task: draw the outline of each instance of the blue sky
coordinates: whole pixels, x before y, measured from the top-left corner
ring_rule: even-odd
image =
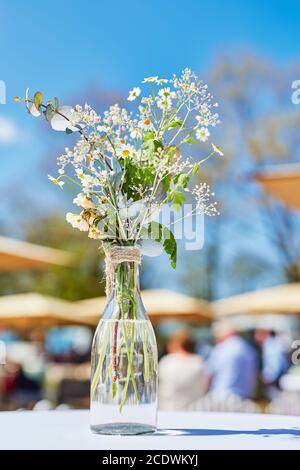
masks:
[[[50,188],[46,178],[42,177],[39,166],[50,148],[57,146],[57,152],[69,142],[68,136],[49,137],[41,123],[27,115],[22,106],[13,102],[13,96],[22,95],[28,86],[33,91],[40,88],[47,97],[59,96],[63,103],[71,96],[81,96],[84,103],[89,88],[97,86],[105,94],[113,89],[125,94],[129,88],[139,83],[143,77],[154,74],[167,77],[187,66],[204,73],[220,54],[231,53],[239,49],[253,50],[283,65],[299,58],[300,3],[294,0],[244,1],[236,0],[187,0],[183,2],[167,0],[154,0],[147,2],[139,0],[111,1],[54,0],[41,2],[37,0],[2,0],[0,14],[0,80],[5,81],[7,89],[7,105],[0,105],[0,181],[2,188],[17,186],[24,187],[23,181],[39,180],[44,192],[55,199],[54,192],[56,188]],[[27,185],[27,191],[31,192],[32,185]]]
[[[216,60],[218,54],[231,52],[241,47],[253,50],[282,63],[297,58],[299,49],[300,3],[294,0],[244,1],[236,0],[187,0],[183,2],[155,0],[148,2],[139,0],[107,1],[54,0],[41,2],[37,0],[3,0],[1,4],[0,29],[0,46],[1,58],[0,79],[7,83],[7,105],[0,105],[0,125],[4,117],[14,120],[19,132],[14,134],[9,145],[0,140],[0,165],[4,164],[8,175],[14,174],[16,167],[5,164],[3,154],[14,156],[21,151],[33,160],[43,149],[43,145],[37,142],[39,126],[26,115],[12,100],[13,95],[22,94],[27,87],[43,90],[46,96],[57,95],[62,98],[75,94],[95,84],[107,90],[113,88],[124,92],[146,76],[153,74],[167,76],[188,66],[200,71],[205,69]],[[26,166],[23,157],[18,168]]]

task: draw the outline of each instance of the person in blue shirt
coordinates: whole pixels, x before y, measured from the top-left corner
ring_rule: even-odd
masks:
[[[258,376],[258,359],[256,351],[250,344],[238,334],[234,325],[230,322],[226,320],[222,320],[213,324],[213,331],[216,343],[211,353],[207,363],[207,367],[211,377],[210,392],[224,397],[231,395],[244,399],[252,398],[256,388]]]
[[[274,331],[263,329],[257,329],[255,333],[255,339],[261,348],[262,358],[262,372],[261,370],[262,380],[266,387],[267,397],[272,400],[279,393],[279,380],[283,374],[288,370],[288,360],[286,352],[279,338]]]

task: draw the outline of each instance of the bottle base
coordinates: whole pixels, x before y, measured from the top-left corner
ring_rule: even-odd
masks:
[[[94,433],[98,434],[115,435],[136,435],[154,433],[157,427],[149,425],[136,423],[109,423],[107,424],[95,425],[91,425],[90,429]]]

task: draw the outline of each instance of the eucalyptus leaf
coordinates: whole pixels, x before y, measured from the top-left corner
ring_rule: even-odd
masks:
[[[153,257],[161,255],[164,249],[163,245],[155,240],[151,239],[147,238],[149,239],[142,239],[140,243],[141,249],[142,254],[146,256]]]
[[[52,105],[51,104],[47,104],[45,111],[43,113],[45,117],[48,122],[51,122],[52,117],[53,119],[54,112],[52,108]]]
[[[55,111],[58,111],[59,109],[59,101],[57,97],[54,98],[55,108],[54,106]]]
[[[43,94],[39,91],[37,91],[34,95],[33,102],[36,109],[39,110],[43,102]]]

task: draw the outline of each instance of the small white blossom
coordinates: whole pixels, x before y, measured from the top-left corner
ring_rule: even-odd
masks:
[[[205,143],[210,135],[210,133],[209,131],[206,127],[202,126],[201,128],[196,131],[196,138],[201,141]]]
[[[157,84],[161,85],[167,83],[168,83],[169,80],[168,79],[158,78],[156,81]]]
[[[140,95],[141,91],[142,90],[138,87],[136,87],[132,89],[129,93],[129,95],[127,99],[129,101],[133,101]]]
[[[156,82],[158,78],[158,76],[152,76],[144,78],[145,79],[141,82],[143,83],[147,83]]]
[[[213,143],[212,142],[212,147],[215,153],[219,154],[220,156],[224,156],[224,153],[222,152],[220,148]]]
[[[80,207],[84,208],[85,209],[96,209],[96,206],[94,202],[84,194],[82,193],[80,193],[73,199],[73,203]]]
[[[134,148],[132,145],[126,144],[124,145],[123,145],[117,149],[117,155],[124,158],[129,157],[133,157],[134,155]]]

